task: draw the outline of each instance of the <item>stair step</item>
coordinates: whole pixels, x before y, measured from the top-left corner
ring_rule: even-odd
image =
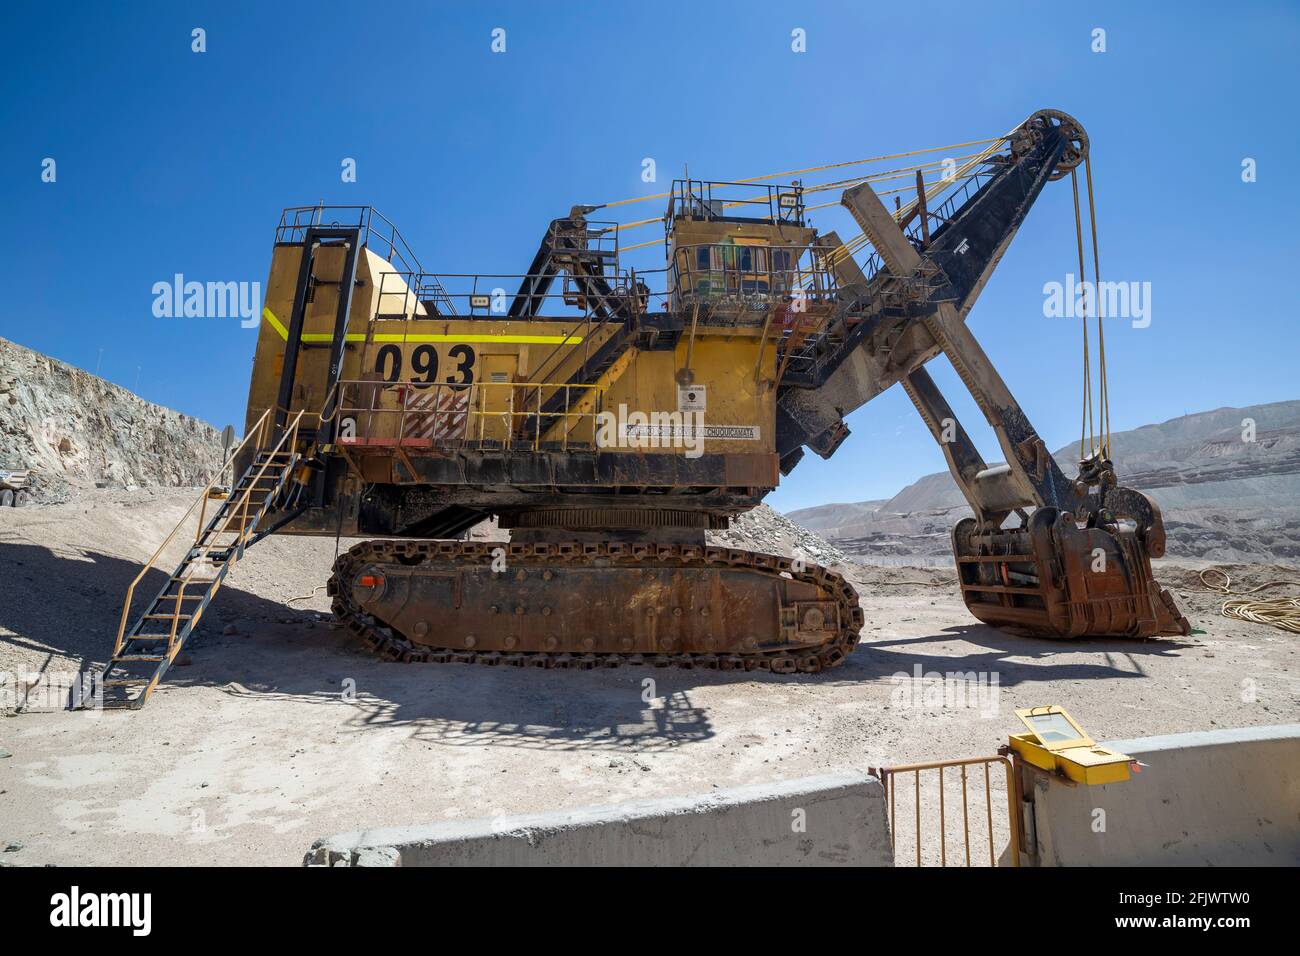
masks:
[[[224,499],[163,588],[134,623],[121,648],[100,674],[102,685],[119,691],[102,699],[104,708],[140,708],[182,643],[192,633],[205,606],[231,564],[238,559],[261,518],[269,513],[286,485],[287,478],[298,457],[297,452],[258,453],[254,465],[235,484],[229,495]],[[143,631],[150,621],[171,625],[167,633]],[[125,696],[131,687],[139,689],[135,696]],[[199,568],[215,577],[197,576]],[[201,602],[197,605],[182,605],[184,601]]]
[[[147,679],[156,671],[156,667],[145,667],[142,663],[119,657],[113,657],[102,673],[106,676],[111,673],[117,676],[133,679]],[[124,653],[132,653],[132,652],[124,648]],[[138,648],[133,652],[139,652]]]

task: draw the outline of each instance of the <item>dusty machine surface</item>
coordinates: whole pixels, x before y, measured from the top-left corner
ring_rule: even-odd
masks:
[[[1064,476],[964,321],[1042,188],[1086,162],[1089,141],[1079,123],[1063,113],[1042,110],[931,185],[917,172],[916,198],[889,210],[867,180],[844,189],[841,200],[863,232],[846,243],[807,225],[805,186],[678,180],[666,198],[664,268],[642,273],[621,268],[617,224],[591,218],[601,207],[578,206],[548,225],[527,272],[513,277],[427,273],[389,222],[367,206],[286,209],[277,231],[234,486],[209,519],[206,502],[194,548],[130,631],[126,608],[110,675],[132,703],[147,696],[243,549],[271,532],[372,538],[342,555],[328,584],[338,618],[379,652],[399,660],[590,667],[632,662],[809,673],[837,665],[854,649],[863,620],[854,590],[834,572],[785,558],[706,546],[704,532],[757,505],[809,450],[828,458],[847,437],[846,415],[899,382],[935,436],[975,514],[952,532],[963,595],[973,615],[994,626],[1050,637],[1186,634],[1189,626],[1151,576],[1149,559],[1163,553],[1161,514],[1149,498],[1120,486],[1104,453],[1087,456],[1076,479]],[[1006,465],[987,466],[924,367],[941,352],[951,362],[999,439]],[[457,539],[490,515],[512,534],[504,548]]]

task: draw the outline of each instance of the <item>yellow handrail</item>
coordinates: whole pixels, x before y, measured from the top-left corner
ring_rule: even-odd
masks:
[[[341,380],[336,414],[343,417],[398,415],[396,441],[400,444],[405,436],[407,418],[451,413],[409,406],[409,397],[421,388],[431,388],[437,396],[445,389],[468,392],[465,405],[466,424],[465,435],[473,435],[472,419],[479,419],[478,441],[484,441],[487,419],[499,419],[506,423],[512,435],[516,419],[530,420],[555,419],[567,422],[571,419],[598,419],[605,395],[611,388],[610,384],[532,381],[476,382],[464,387],[440,383],[396,382],[378,382],[363,380]],[[575,411],[567,399],[564,411],[547,412],[540,409],[543,389],[562,390],[570,397],[573,391],[581,390],[592,396],[593,411]],[[373,403],[380,390],[406,387],[400,406],[393,408],[378,407]],[[507,407],[489,410],[484,408],[487,389],[507,389]],[[372,388],[371,404],[367,406],[349,404],[349,389],[355,386]],[[515,400],[517,391],[531,389],[534,409],[515,410]],[[532,438],[533,449],[539,448],[542,434],[540,430]],[[570,426],[566,428],[563,447],[567,449]]]
[[[200,504],[205,503],[216,482],[216,478],[207,484],[194,502],[144,565],[127,588],[112,656],[116,657],[124,646],[126,628],[135,589]],[[227,458],[216,477],[224,475],[226,464],[239,456],[255,438],[255,447],[263,447],[271,424],[273,408],[267,408],[241,442]],[[303,413],[300,409],[269,454],[275,455],[288,441],[296,442],[298,427]],[[181,602],[187,582],[182,582],[177,596],[176,607],[169,635],[169,652],[174,649]],[[249,495],[269,463],[269,457],[244,493],[244,518],[236,544],[243,543]],[[203,523],[201,519],[195,541],[201,536]]]

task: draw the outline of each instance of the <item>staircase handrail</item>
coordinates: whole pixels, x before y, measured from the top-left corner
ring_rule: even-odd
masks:
[[[137,585],[155,565],[162,553],[201,504],[207,500],[211,491],[216,485],[216,477],[203,488],[201,493],[144,565],[128,587],[125,596],[112,656],[117,656],[123,648],[128,619]],[[274,408],[268,408],[260,417],[233,452],[226,458],[217,474],[217,479],[224,475],[226,464],[239,456],[253,439],[257,440],[255,447],[260,447],[265,443],[267,434],[274,421],[272,415]],[[270,453],[275,454],[292,434],[296,439],[299,422],[305,410],[299,410]],[[200,534],[202,530],[202,521],[200,521]],[[256,481],[250,487],[255,487]]]

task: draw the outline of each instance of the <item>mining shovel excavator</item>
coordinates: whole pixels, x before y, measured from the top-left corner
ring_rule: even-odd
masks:
[[[966,324],[968,314],[1041,190],[1088,161],[1088,136],[1069,115],[1047,109],[967,156],[824,184],[675,180],[662,219],[620,224],[591,218],[604,206],[578,206],[551,222],[526,273],[515,277],[426,273],[393,225],[369,207],[304,207],[285,210],[277,230],[249,394],[245,439],[233,456],[235,480],[228,493],[204,492],[194,542],[142,612],[132,617],[135,583],[127,596],[104,689],[106,702],[140,707],[196,626],[234,561],[271,533],[362,537],[338,558],[328,585],[336,618],[376,651],[394,660],[589,668],[630,663],[810,674],[839,664],[854,650],[864,618],[856,593],[839,574],[795,559],[707,545],[704,534],[758,504],[809,450],[829,458],[848,435],[846,415],[898,382],[941,446],[972,513],[951,535],[963,598],[974,616],[994,627],[1055,638],[1186,634],[1189,625],[1153,579],[1149,560],[1165,549],[1160,511],[1147,497],[1118,483],[1106,443],[1082,454],[1079,475],[1067,479]],[[986,464],[924,366],[944,354],[998,438],[1005,464]],[[630,227],[663,222],[665,267],[639,272],[620,265],[619,235]],[[847,242],[808,225],[809,196],[834,189],[862,232]],[[495,516],[509,543],[470,540],[467,529]],[[916,185],[876,192],[876,186],[914,173]],[[916,196],[890,210],[881,197],[911,190]]]

